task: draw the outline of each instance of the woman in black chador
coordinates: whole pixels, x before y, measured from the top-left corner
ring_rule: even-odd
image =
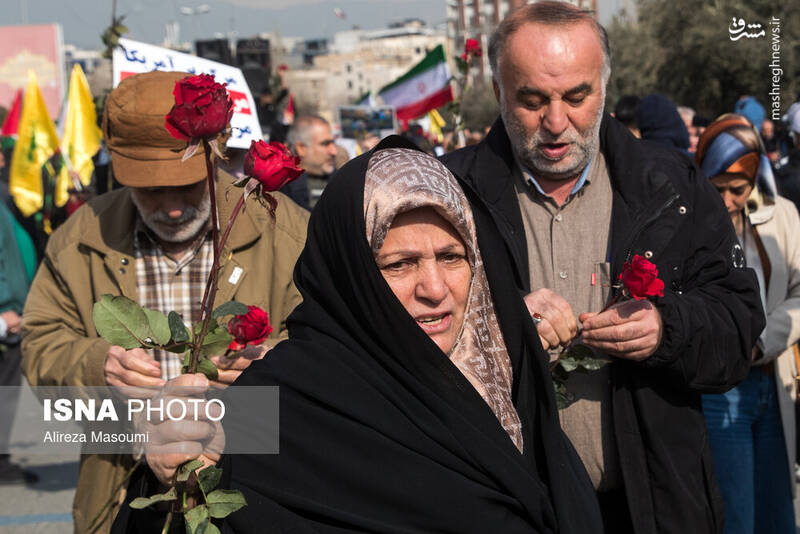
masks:
[[[479,533],[590,533],[603,531],[591,481],[561,429],[546,357],[515,283],[503,242],[481,205],[471,206],[452,174],[437,160],[417,150],[406,141],[393,137],[341,168],[312,213],[307,243],[295,269],[295,281],[304,299],[289,319],[290,337],[245,371],[233,386],[280,385],[280,454],[222,456],[223,486],[243,492],[249,505],[225,518],[221,530],[230,533],[282,532]]]

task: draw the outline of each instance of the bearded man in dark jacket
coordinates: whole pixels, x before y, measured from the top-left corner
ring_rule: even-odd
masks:
[[[610,63],[607,35],[591,15],[566,3],[538,2],[515,11],[500,24],[491,39],[489,53],[501,115],[484,141],[444,157],[444,161],[463,181],[463,186],[485,202],[503,236],[521,289],[544,346],[554,358],[575,339],[613,362],[593,372],[570,374],[565,386],[576,401],[560,412],[562,427],[573,442],[595,485],[607,533],[722,533],[723,504],[716,486],[700,400],[701,393],[727,391],[748,373],[751,349],[765,323],[755,277],[745,264],[727,213],[712,185],[686,156],[675,150],[639,141],[603,110]],[[621,269],[637,254],[654,264],[664,285],[663,296],[642,300],[622,300],[599,313],[618,292]]]

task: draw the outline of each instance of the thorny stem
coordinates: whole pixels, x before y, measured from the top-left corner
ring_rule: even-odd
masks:
[[[222,235],[220,239],[219,245],[220,251],[222,251],[230,233],[233,226],[235,220],[244,204],[246,196],[244,193],[239,199],[232,213],[228,222],[225,230]]]
[[[206,165],[211,208],[213,244],[213,261],[211,271],[207,282],[201,307],[202,313],[202,325],[200,333],[194,340],[188,373],[195,373],[197,369],[202,342],[206,336],[211,316],[211,308],[215,299],[217,288],[217,277],[219,266],[219,257],[220,253],[217,208],[215,189],[215,178],[214,165],[211,159],[211,148],[207,140],[203,139],[204,154]]]
[[[171,508],[166,516],[166,520],[162,529],[161,534],[168,534],[173,515],[173,512]]]

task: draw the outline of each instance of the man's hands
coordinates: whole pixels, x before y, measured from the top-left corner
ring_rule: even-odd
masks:
[[[663,326],[660,314],[653,304],[646,300],[628,300],[614,305],[602,313],[583,313],[578,317],[583,326],[581,337],[584,344],[599,351],[616,357],[639,361],[644,360],[655,352],[660,344],[663,333]],[[524,299],[530,314],[538,313],[542,319],[537,325],[539,336],[545,350],[559,346],[567,346],[578,333],[578,326],[574,318],[574,312],[565,299],[546,287],[527,294]]]
[[[258,345],[248,345],[230,357],[223,355],[210,357],[210,359],[216,366],[218,370],[218,380],[212,383],[213,387],[223,388],[233,383],[246,368],[255,360],[263,358],[266,353],[271,347],[267,347]]]
[[[161,377],[161,365],[148,352],[140,348],[126,350],[119,346],[110,346],[104,368],[105,377],[107,385],[120,387],[126,386],[156,388],[162,386],[166,383]]]
[[[21,316],[17,314],[14,310],[8,310],[0,314],[0,318],[4,320],[7,326],[7,334],[17,334],[20,332],[22,320],[21,321]]]
[[[579,318],[583,325],[582,338],[584,344],[610,355],[631,360],[641,361],[652,355],[660,345],[663,333],[663,325],[660,313],[649,300],[628,300],[614,305],[602,313],[582,313]]]
[[[141,422],[141,430],[149,433],[150,437],[146,449],[146,461],[160,482],[165,485],[170,485],[173,481],[176,469],[182,464],[190,460],[197,459],[203,461],[205,467],[216,464],[225,446],[225,435],[220,422],[205,419],[205,407],[198,407],[199,420],[195,421],[192,417],[177,421],[166,418]],[[160,396],[164,398],[166,405],[173,398],[190,399],[202,399],[209,386],[209,382],[203,374],[184,374],[168,382]],[[220,414],[211,412],[211,417],[215,418]],[[212,410],[217,407],[212,404],[208,410]]]
[[[524,299],[530,314],[538,313],[542,319],[538,324],[537,328],[541,342],[546,351],[559,345],[565,346],[575,337],[578,331],[578,326],[572,308],[564,298],[547,288],[541,288],[526,295]]]

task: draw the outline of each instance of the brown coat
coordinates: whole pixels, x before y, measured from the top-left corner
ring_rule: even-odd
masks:
[[[50,238],[43,261],[32,284],[23,315],[23,371],[31,385],[105,386],[104,367],[109,344],[98,337],[92,318],[93,304],[105,293],[126,296],[137,301],[137,285],[134,260],[133,233],[136,211],[127,188],[97,197],[79,210]],[[277,192],[278,204],[274,223],[265,209],[252,198],[248,200],[245,211],[238,217],[222,255],[217,304],[233,299],[265,309],[276,327],[269,338],[287,337],[285,319],[302,299],[292,280],[293,268],[305,242],[308,213]],[[84,533],[133,462],[131,456],[111,455],[82,455],[78,485],[73,506],[75,532]],[[225,199],[225,187],[217,187],[221,226],[225,224],[241,190],[231,190],[229,200]],[[93,532],[107,533],[118,510],[116,503],[105,514],[103,524]],[[231,284],[231,274],[236,266],[242,269],[240,276]],[[230,183],[227,176],[220,173],[221,183]],[[124,489],[119,492],[117,504],[124,498]]]

